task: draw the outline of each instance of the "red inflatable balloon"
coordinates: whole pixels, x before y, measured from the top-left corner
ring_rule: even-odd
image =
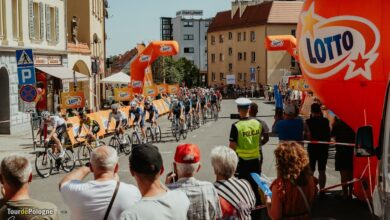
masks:
[[[301,68],[304,75],[313,90],[323,102],[327,106],[338,116],[356,130],[360,127],[366,125],[373,125],[376,145],[378,141],[385,93],[390,71],[390,44],[388,40],[390,36],[390,14],[387,9],[390,9],[390,1],[384,0],[306,0],[299,19],[297,41]],[[371,186],[366,192],[371,195],[372,187],[376,182],[375,174],[377,161],[373,156],[368,164],[368,158],[354,158],[354,176],[358,178],[363,174],[367,182]],[[356,185],[355,194],[360,198],[364,197],[362,188]],[[365,173],[366,164],[370,165]]]

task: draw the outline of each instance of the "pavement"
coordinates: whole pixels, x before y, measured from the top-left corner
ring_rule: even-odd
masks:
[[[228,142],[231,125],[235,120],[230,120],[230,114],[237,112],[234,100],[224,100],[222,104],[222,110],[220,114],[220,118],[217,122],[211,121],[194,131],[189,133],[187,139],[176,142],[169,131],[170,123],[165,115],[159,119],[159,124],[162,129],[163,135],[162,142],[157,144],[163,157],[165,171],[164,175],[172,170],[172,162],[176,146],[180,143],[194,143],[200,146],[202,167],[196,177],[202,180],[214,182],[215,178],[210,160],[210,151],[215,146],[223,145],[228,146]],[[333,190],[325,198],[317,201],[313,208],[313,215],[317,219],[372,219],[366,204],[355,199],[350,201],[337,200],[335,195],[339,193],[340,187]],[[64,203],[58,190],[58,183],[65,174],[62,170],[61,172],[44,179],[41,178],[34,173],[34,177],[30,187],[31,194],[32,198],[45,201],[49,201],[57,205],[60,212],[60,219],[66,220],[70,218],[69,209]],[[32,142],[31,133],[23,136],[0,136],[0,158],[15,152],[28,156],[33,162],[35,157],[32,153]],[[278,141],[277,137],[271,137],[269,142],[263,148],[264,157],[263,168],[263,173],[271,179],[276,177],[275,162],[273,152],[277,145]],[[258,116],[267,123],[270,129],[274,121],[273,116],[275,106],[271,103],[266,103],[258,99],[252,100],[259,105],[259,111]],[[128,156],[122,155],[119,160],[119,174],[121,181],[128,183],[135,184],[134,178],[130,175],[128,167]],[[339,173],[334,171],[334,159],[328,160],[327,175],[327,186],[338,184],[340,180]],[[92,178],[91,174],[87,179],[88,180]],[[108,144],[108,138],[104,141]]]

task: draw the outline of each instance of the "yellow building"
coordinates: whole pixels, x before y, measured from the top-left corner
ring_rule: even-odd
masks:
[[[207,38],[208,38],[208,66],[207,85],[218,85],[235,84],[240,86],[249,88],[253,85],[262,84],[274,84],[279,82],[284,75],[297,67],[296,63],[288,53],[283,51],[279,52],[267,52],[264,45],[264,40],[267,35],[295,35],[298,18],[303,2],[297,1],[267,1],[260,3],[257,1],[236,1],[232,3],[232,10],[228,11],[219,12],[213,20],[209,27]]]

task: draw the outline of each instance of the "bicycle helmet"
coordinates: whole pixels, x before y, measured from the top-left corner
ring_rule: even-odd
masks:
[[[118,110],[119,106],[118,108],[118,104],[112,104],[111,107],[112,110]]]
[[[148,106],[152,103],[148,100],[146,100],[144,103],[145,106]]]
[[[41,113],[41,117],[44,119],[48,119],[50,117],[50,113],[48,111],[44,111]]]
[[[136,101],[132,101],[130,104],[131,107],[135,108],[137,106],[137,102]]]

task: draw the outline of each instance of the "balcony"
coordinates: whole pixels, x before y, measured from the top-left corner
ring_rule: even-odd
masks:
[[[73,43],[68,43],[67,46],[67,51],[73,53],[87,54],[91,54],[91,51],[89,47],[88,48],[88,44],[82,43],[75,44]]]

